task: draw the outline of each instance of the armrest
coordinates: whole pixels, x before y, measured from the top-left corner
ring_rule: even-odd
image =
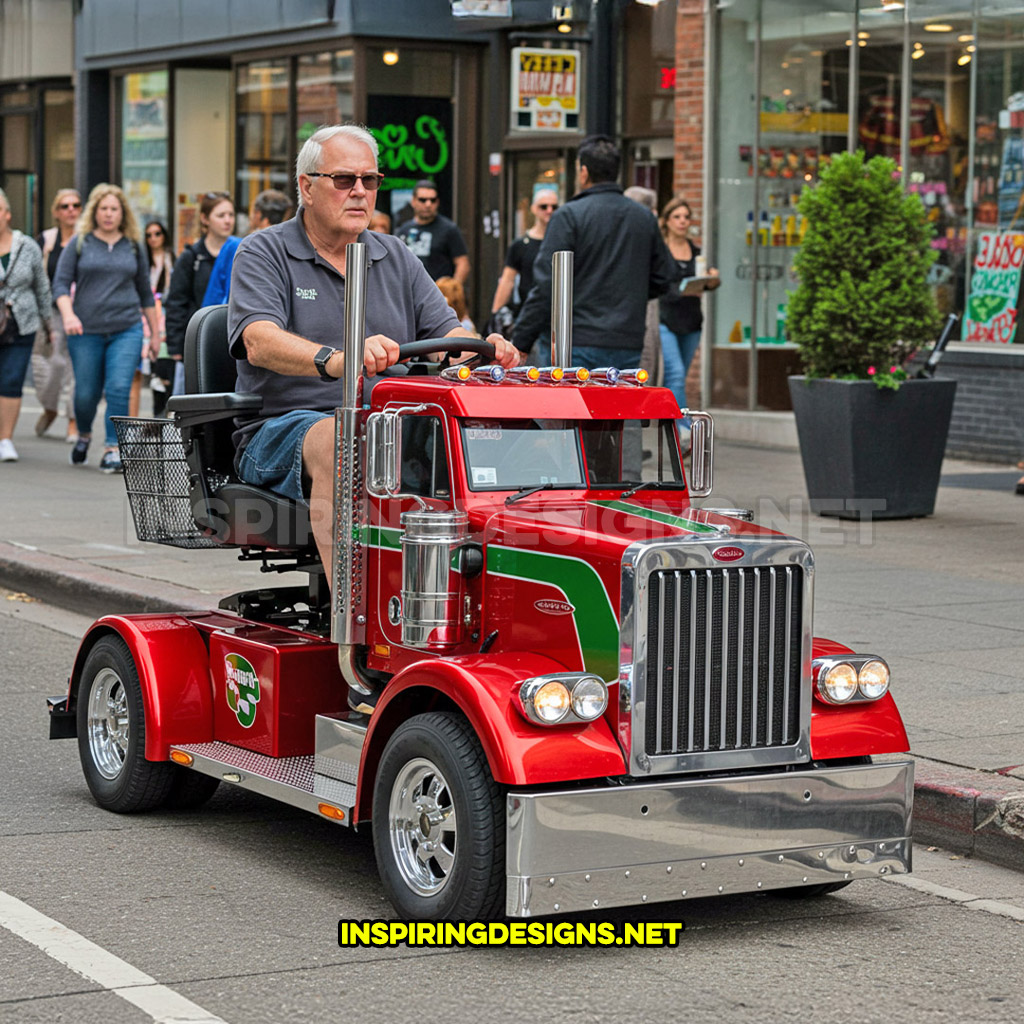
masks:
[[[180,429],[184,430],[205,424],[235,418],[252,418],[261,411],[263,402],[261,395],[252,393],[222,392],[224,393],[193,394],[173,396],[167,401],[166,409],[174,418]]]

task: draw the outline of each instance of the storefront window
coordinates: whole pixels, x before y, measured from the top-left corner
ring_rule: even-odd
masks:
[[[533,218],[530,208],[537,193],[543,190],[554,190],[561,204],[568,198],[566,175],[566,158],[563,152],[550,153],[527,153],[514,155],[512,165],[512,183],[513,193],[512,222],[509,227],[510,239],[519,238],[532,226]]]
[[[353,50],[304,55],[298,57],[296,75],[296,96],[297,148],[301,146],[320,125],[340,123],[353,120]]]
[[[126,74],[121,81],[122,95],[121,172],[122,186],[140,224],[153,217],[164,218],[168,207],[168,104],[169,76],[166,70]]]
[[[291,179],[288,127],[289,61],[283,60],[261,61],[240,66],[237,71],[236,93],[238,133],[237,146],[238,156],[236,202],[240,210],[247,210],[253,198],[262,190],[272,188],[289,191]]]

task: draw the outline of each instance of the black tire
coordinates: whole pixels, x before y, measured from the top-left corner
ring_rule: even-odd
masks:
[[[840,890],[851,884],[852,880],[793,887],[771,890],[769,894],[780,898],[796,900],[817,898]]]
[[[172,763],[145,760],[146,723],[139,677],[128,647],[120,637],[106,635],[96,643],[86,658],[77,697],[77,725],[79,752],[87,784],[98,804],[105,809],[120,813],[130,813],[151,809],[164,803],[169,796],[174,777]]]
[[[411,920],[485,920],[503,911],[505,882],[505,830],[503,793],[494,780],[475,732],[461,716],[446,711],[419,715],[402,724],[387,743],[381,760],[374,791],[372,827],[376,859],[386,893],[401,917]],[[413,816],[403,818],[403,809]]]
[[[174,770],[171,789],[166,804],[168,808],[179,810],[188,810],[195,809],[205,804],[214,794],[220,783],[220,779],[177,765],[173,765]]]

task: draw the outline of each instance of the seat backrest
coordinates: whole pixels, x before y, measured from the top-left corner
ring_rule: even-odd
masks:
[[[195,394],[231,392],[235,390],[237,372],[235,359],[230,355],[228,348],[228,305],[215,305],[201,308],[194,313],[187,326],[184,346],[185,380],[186,393]]]

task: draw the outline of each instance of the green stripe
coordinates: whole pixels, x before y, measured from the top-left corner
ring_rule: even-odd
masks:
[[[367,546],[396,550],[401,550],[401,531],[377,526],[364,526],[359,531],[361,539]]]
[[[552,586],[560,590],[574,609],[572,613],[585,668],[610,683],[618,679],[619,624],[601,577],[589,563],[577,558],[545,552],[520,550],[492,544],[487,546],[487,572]]]
[[[608,508],[616,511],[659,522],[692,533],[721,533],[716,527],[686,519],[686,518],[617,500],[594,500],[588,503]]]

